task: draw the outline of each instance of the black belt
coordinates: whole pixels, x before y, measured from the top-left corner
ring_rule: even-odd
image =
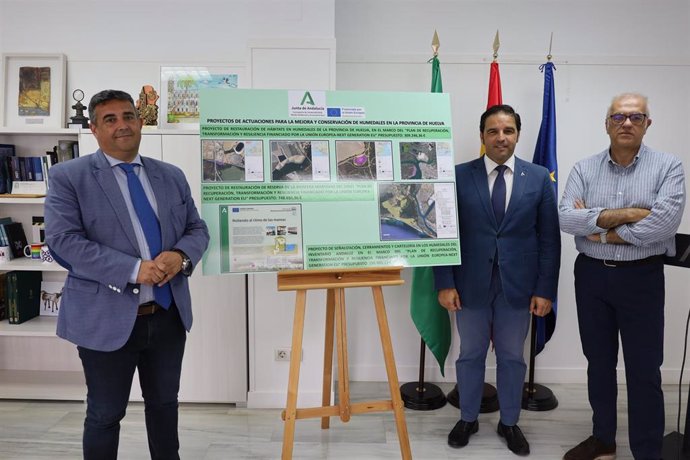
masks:
[[[581,257],[586,260],[603,264],[604,266],[614,268],[619,267],[634,266],[638,266],[656,264],[663,264],[664,260],[663,255],[656,255],[652,256],[642,259],[634,260],[622,261],[603,259],[598,259],[590,257],[584,254],[580,254],[580,258]]]
[[[137,316],[152,315],[157,311],[163,308],[160,305],[153,301],[151,301],[143,304],[139,305],[138,309]]]

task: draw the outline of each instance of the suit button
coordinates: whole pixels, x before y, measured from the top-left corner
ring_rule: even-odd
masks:
[[[132,292],[135,294],[139,294],[140,290],[139,292],[139,288],[134,288]]]

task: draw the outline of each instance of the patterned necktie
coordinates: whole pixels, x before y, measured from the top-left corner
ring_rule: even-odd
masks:
[[[495,168],[498,174],[494,183],[491,199],[494,214],[498,225],[500,226],[505,214],[506,196],[506,185],[504,175],[507,166],[504,165],[500,165]]]
[[[134,164],[128,163],[121,163],[117,165],[127,174],[127,182],[131,200],[145,236],[149,248],[151,259],[153,259],[161,252],[162,248],[161,231],[159,222],[155,213],[147,197],[140,180],[134,171]],[[155,300],[161,306],[166,309],[170,306],[172,299],[172,295],[169,283],[167,283],[161,287],[153,284],[153,289]]]

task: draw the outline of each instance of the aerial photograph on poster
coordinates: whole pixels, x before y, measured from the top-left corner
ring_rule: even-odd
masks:
[[[384,142],[380,141],[340,141],[336,141],[337,173],[339,180],[393,180],[392,159],[392,143],[389,141]]]
[[[438,173],[436,149],[436,142],[402,142],[399,144],[400,152],[401,176],[402,180],[415,179],[434,179],[438,178]]]
[[[275,140],[270,141],[272,181],[326,181],[330,179],[330,170],[328,141]]]
[[[381,240],[407,240],[433,238],[437,237],[436,213],[434,196],[435,192],[433,183],[397,183],[395,184],[379,184],[379,200],[380,232]]]
[[[263,154],[262,141],[258,140],[203,140],[201,144],[203,168],[203,182],[232,182],[245,181],[254,182],[263,180]]]

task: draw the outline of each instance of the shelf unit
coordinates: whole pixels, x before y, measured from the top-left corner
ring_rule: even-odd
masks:
[[[21,324],[9,324],[7,320],[0,321],[0,398],[75,400],[85,400],[86,391],[81,366],[74,345],[60,339],[55,335],[57,317],[39,316]],[[32,156],[43,155],[62,139],[78,140],[79,129],[0,128],[0,143],[15,144],[17,156]],[[22,224],[28,239],[31,243],[31,216],[43,215],[44,197],[31,197],[0,195],[0,217],[8,216]],[[0,265],[0,270],[42,271],[44,281],[64,281],[67,271],[55,263],[47,263],[22,257]]]

